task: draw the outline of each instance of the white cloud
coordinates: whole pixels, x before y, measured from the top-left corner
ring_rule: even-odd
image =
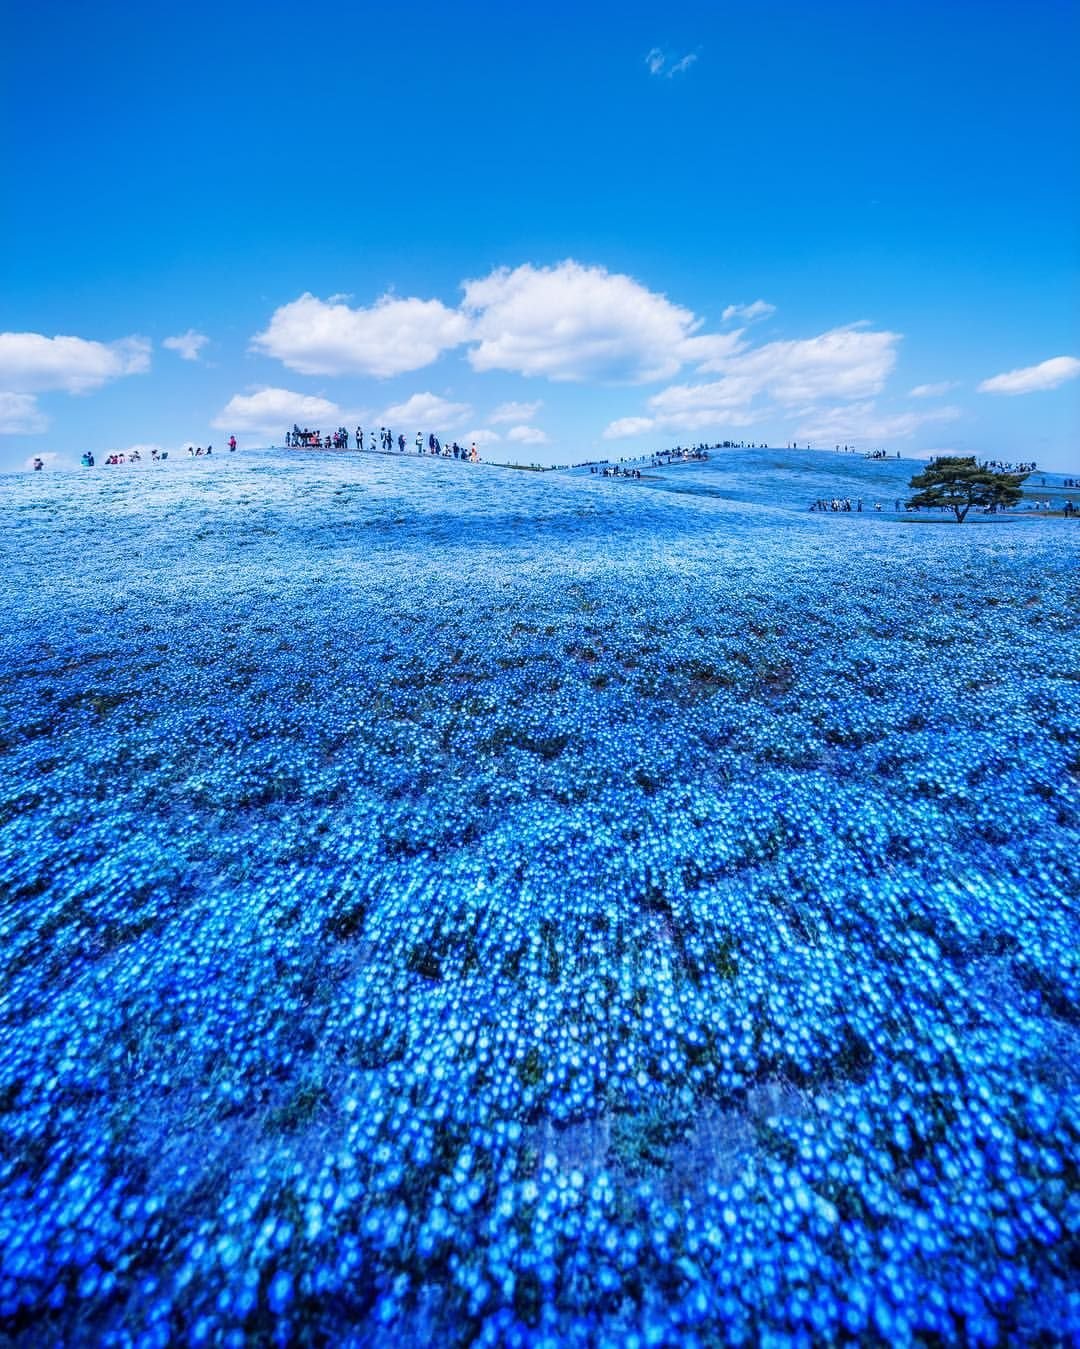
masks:
[[[441,353],[462,343],[469,335],[469,322],[460,311],[447,308],[439,300],[399,299],[386,294],[369,308],[352,308],[338,299],[327,302],[307,293],[274,311],[267,328],[252,339],[252,349],[282,361],[289,368],[308,375],[364,374],[384,377],[418,369],[433,363]]]
[[[185,333],[165,338],[161,344],[164,348],[177,352],[181,358],[187,361],[197,361],[202,348],[208,344],[210,339],[205,335],[199,333],[192,329],[188,329]]]
[[[690,53],[669,65],[667,56],[659,47],[653,47],[646,56],[645,63],[651,75],[658,76],[662,74],[669,79],[687,70],[698,60],[697,53]]]
[[[133,336],[108,344],[76,337],[58,336],[51,338],[35,333],[0,332],[0,385],[19,393],[30,393],[48,390],[62,390],[72,393],[83,393],[98,388],[110,380],[149,370],[151,343],[147,338]]]
[[[36,398],[30,394],[7,392],[0,392],[0,434],[33,434],[42,432],[47,428],[48,420],[38,407]]]
[[[469,352],[469,361],[476,371],[503,370],[560,381],[581,381],[588,378],[635,382],[671,377],[693,353],[684,347],[702,322],[691,311],[671,303],[664,295],[650,291],[629,276],[567,260],[553,266],[537,268],[530,264],[495,271],[485,278],[464,283],[464,307],[470,314],[477,344]]]
[[[494,425],[506,423],[514,423],[527,422],[534,417],[543,404],[538,400],[533,402],[518,402],[512,401],[504,403],[495,408],[488,418],[488,422]]]
[[[464,438],[467,443],[475,443],[479,446],[498,442],[502,439],[498,433],[490,429],[479,428],[467,433]]]
[[[984,380],[977,386],[979,392],[1008,395],[1017,395],[1032,392],[1052,390],[1080,375],[1080,359],[1069,356],[1059,356],[1030,367],[1016,369]]]
[[[603,439],[617,439],[631,437],[653,430],[656,424],[653,418],[629,416],[617,419],[609,424],[602,433]]]
[[[667,78],[671,78],[678,74],[687,70],[696,62],[698,58],[696,53],[691,53],[684,56],[670,67],[667,72]]]
[[[807,414],[794,433],[797,439],[813,442],[884,441],[909,438],[926,425],[952,421],[961,415],[957,408],[947,407],[921,412],[888,413],[879,411],[872,399],[845,405],[812,411]]]
[[[422,429],[432,427],[436,429],[459,426],[473,415],[473,409],[469,404],[452,402],[429,392],[413,394],[406,402],[390,406],[380,415],[380,424],[391,426],[402,423]]]
[[[528,445],[548,444],[548,437],[543,430],[527,425],[518,425],[511,428],[507,433],[507,439],[513,442]]]
[[[264,387],[247,394],[234,396],[211,424],[216,428],[232,432],[264,432],[282,436],[295,423],[313,428],[324,429],[351,421],[336,404],[324,398],[273,387]]]
[[[776,306],[761,299],[759,299],[747,305],[728,305],[722,312],[722,320],[726,322],[736,318],[749,322],[759,318],[765,318],[776,312]]]
[[[941,396],[958,387],[958,381],[942,381],[934,383],[926,383],[915,386],[909,392],[909,396],[917,398],[928,398]]]
[[[656,428],[664,430],[694,432],[706,430],[749,426],[762,419],[768,412],[768,408],[753,409],[740,391],[730,392],[725,390],[724,381],[709,385],[687,386],[673,386],[648,402],[654,414],[653,421]]]

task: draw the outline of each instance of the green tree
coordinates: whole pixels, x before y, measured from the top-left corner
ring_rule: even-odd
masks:
[[[941,457],[922,472],[912,477],[908,486],[917,490],[906,504],[917,507],[948,507],[953,510],[958,524],[962,523],[973,505],[993,511],[1016,504],[1022,497],[1022,485],[1028,474],[1016,474],[993,470],[985,464],[978,464],[974,457]]]

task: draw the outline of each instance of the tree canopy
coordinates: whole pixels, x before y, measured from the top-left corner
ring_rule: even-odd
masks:
[[[917,507],[947,507],[953,510],[958,524],[962,523],[972,506],[988,509],[992,511],[1016,504],[1022,497],[1022,485],[1028,474],[993,470],[986,464],[978,464],[974,456],[966,457],[953,456],[940,458],[910,480],[909,486],[917,491],[906,504]]]

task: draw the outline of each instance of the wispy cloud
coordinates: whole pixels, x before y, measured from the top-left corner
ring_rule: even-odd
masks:
[[[698,59],[697,53],[689,53],[677,59],[671,59],[660,47],[654,47],[646,54],[645,63],[651,76],[662,76],[669,79],[688,70]]]
[[[519,425],[511,428],[507,433],[507,440],[521,444],[530,445],[544,444],[548,442],[548,437],[544,431],[538,428],[527,425]]]
[[[9,392],[0,392],[0,434],[33,434],[43,432],[47,427],[48,421],[38,408],[35,395]]]
[[[892,413],[879,409],[873,400],[868,400],[847,405],[817,410],[805,417],[795,430],[796,439],[814,442],[845,441],[885,441],[910,438],[924,426],[956,420],[961,415],[958,408],[946,407],[916,413],[907,411]]]
[[[704,383],[669,385],[647,400],[646,416],[625,416],[611,423],[602,435],[609,440],[656,430],[687,432],[746,426],[785,414],[784,409],[813,408],[825,400],[864,399],[863,418],[871,406],[864,402],[880,392],[895,365],[899,333],[868,329],[864,324],[854,324],[805,339],[772,342],[759,347],[741,347],[698,368],[718,371],[720,379]]]
[[[722,320],[726,322],[734,318],[749,322],[772,315],[776,310],[776,306],[761,299],[746,305],[729,304],[722,312]]]
[[[541,400],[530,402],[520,402],[512,401],[503,403],[494,409],[488,418],[488,422],[493,425],[508,423],[524,423],[529,421],[537,412],[542,405]]]
[[[914,387],[910,390],[909,396],[917,398],[928,398],[941,396],[958,387],[958,381],[946,381],[921,384]]]
[[[977,386],[979,392],[1006,395],[1013,395],[1052,390],[1080,375],[1080,359],[1070,356],[1058,356],[1029,367],[1016,369],[984,380]]]
[[[689,69],[697,60],[698,58],[696,53],[691,53],[684,56],[667,69],[667,77],[670,78]]]

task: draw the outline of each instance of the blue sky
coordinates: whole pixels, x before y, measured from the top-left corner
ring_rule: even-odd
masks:
[[[269,444],[297,419],[327,429],[341,422],[479,439],[488,458],[561,462],[721,438],[968,452],[1080,471],[1080,166],[1075,68],[1080,11],[1073,3],[596,5],[148,5],[41,1],[8,9],[0,72],[0,466],[138,444]]]

